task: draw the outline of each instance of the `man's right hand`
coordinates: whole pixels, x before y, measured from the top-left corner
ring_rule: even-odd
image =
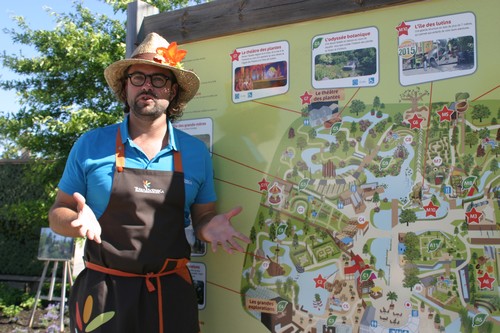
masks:
[[[72,195],[77,204],[77,211],[78,215],[77,219],[71,222],[71,227],[79,229],[79,233],[81,237],[85,237],[98,243],[101,243],[101,238],[100,238],[102,230],[100,225],[96,218],[95,214],[91,209],[86,203],[86,200],[80,193],[76,192]]]

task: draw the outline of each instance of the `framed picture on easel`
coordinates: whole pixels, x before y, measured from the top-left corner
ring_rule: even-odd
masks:
[[[41,228],[40,240],[39,245],[37,258],[40,260],[59,260],[63,261],[72,259],[74,247],[74,238],[62,236],[55,233],[49,228]]]
[[[32,327],[38,302],[42,298],[50,301],[57,300],[61,301],[60,310],[60,331],[64,332],[64,313],[66,298],[66,282],[69,281],[69,285],[72,286],[72,275],[69,262],[72,260],[74,251],[74,238],[62,236],[53,232],[49,227],[41,228],[40,239],[37,259],[45,261],[45,263],[36,294],[29,322],[28,327]],[[63,262],[61,296],[56,298],[53,293],[56,283],[56,276],[59,262]],[[42,287],[44,283],[48,268],[51,262],[53,266],[48,295],[41,295]]]

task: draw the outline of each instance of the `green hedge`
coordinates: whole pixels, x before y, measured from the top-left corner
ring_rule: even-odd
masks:
[[[43,175],[51,174],[45,171],[54,166],[50,163],[29,161],[1,161],[0,166],[0,274],[37,276],[41,275],[43,268],[43,263],[37,259],[38,247],[40,235],[40,228],[48,226],[47,214],[52,200],[49,195],[53,182]]]

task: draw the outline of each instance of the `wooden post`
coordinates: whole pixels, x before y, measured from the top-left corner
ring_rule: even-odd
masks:
[[[135,0],[137,1],[132,2],[127,5],[127,22],[126,45],[126,57],[129,58],[135,49],[138,44],[137,39],[138,34],[145,16],[154,15],[159,13],[159,10],[155,7],[144,2],[139,0]]]

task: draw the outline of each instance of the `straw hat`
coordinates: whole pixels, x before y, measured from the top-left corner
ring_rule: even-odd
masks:
[[[178,99],[179,103],[186,103],[194,97],[199,87],[200,81],[197,75],[193,72],[182,68],[181,60],[185,57],[186,51],[177,49],[177,44],[174,42],[170,43],[162,37],[156,33],[149,33],[142,43],[136,48],[130,58],[124,59],[113,63],[106,68],[104,72],[105,79],[120,101],[125,101],[121,95],[122,85],[122,81],[129,66],[137,64],[142,64],[153,65],[171,70],[174,74],[179,86]]]

